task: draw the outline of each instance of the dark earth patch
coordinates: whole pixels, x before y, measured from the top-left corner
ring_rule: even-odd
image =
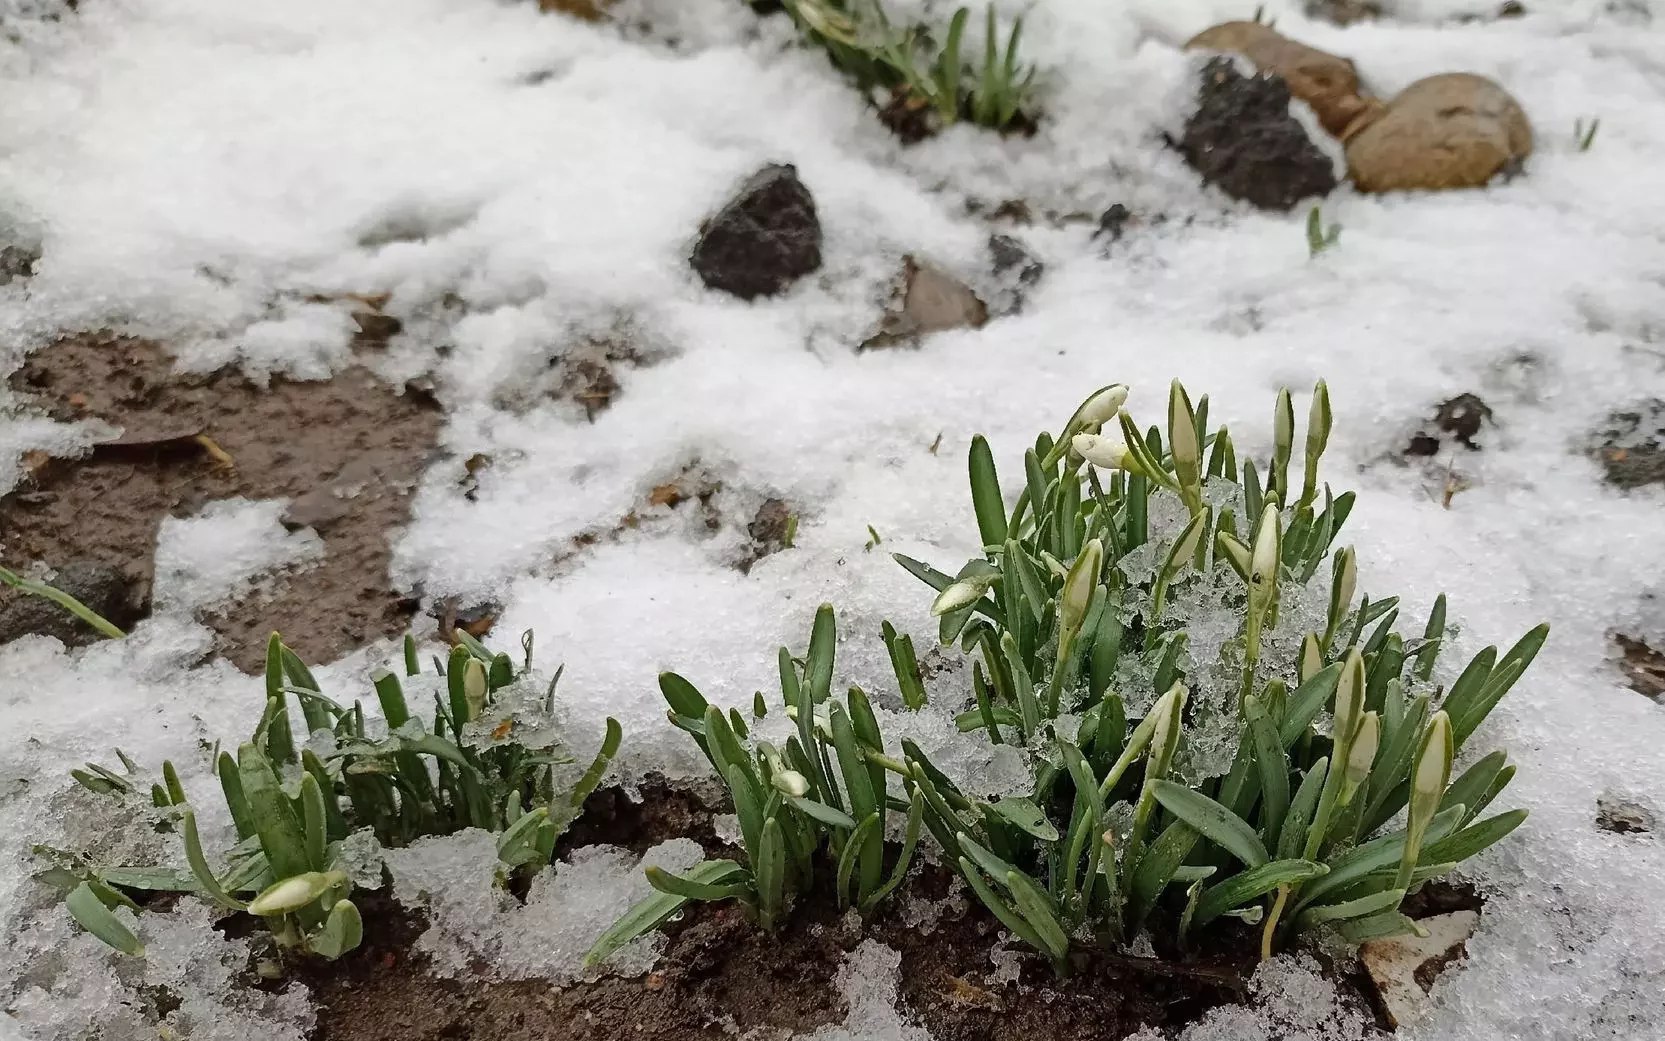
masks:
[[[1290,91],[1284,79],[1270,73],[1242,74],[1230,58],[1212,58],[1202,69],[1196,110],[1188,119],[1177,149],[1204,180],[1229,196],[1268,210],[1287,211],[1302,199],[1326,195],[1339,184],[1332,160],[1312,141],[1305,126],[1289,113]]]
[[[163,516],[189,516],[211,501],[234,497],[295,499],[286,523],[314,528],[325,542],[322,564],[278,580],[272,589],[219,608],[203,620],[217,632],[220,652],[246,671],[261,667],[268,633],[277,629],[304,660],[325,663],[369,641],[404,631],[416,603],[389,586],[390,541],[408,520],[410,495],[434,447],[442,416],[432,401],[416,393],[398,393],[364,368],[351,367],[325,383],[275,379],[263,389],[230,369],[204,376],[175,374],[169,354],[155,343],[94,333],[66,339],[29,357],[10,382],[37,406],[62,422],[98,418],[122,430],[119,440],[80,459],[34,460],[28,477],[0,501],[0,558],[16,569],[36,564],[98,566],[120,572],[137,602],[148,603],[157,532]]]
[[[1650,698],[1658,699],[1665,696],[1665,655],[1642,640],[1622,634],[1615,633],[1613,639],[1623,653],[1619,665],[1631,689]]]
[[[1612,413],[1596,435],[1595,455],[1604,468],[1606,482],[1622,489],[1665,483],[1665,401],[1650,399],[1631,409]]]
[[[774,937],[759,932],[734,905],[696,905],[667,929],[671,940],[656,971],[634,978],[609,977],[560,989],[541,981],[460,982],[429,976],[423,956],[411,953],[423,920],[378,896],[365,895],[366,945],[339,962],[297,966],[297,977],[312,989],[321,1009],[312,1041],[521,1041],[715,1041],[736,1036],[781,1036],[843,1021],[847,1010],[834,984],[847,953],[868,937],[901,953],[899,1004],[903,1012],[945,1041],[1032,1041],[1055,1038],[1114,1041],[1147,1026],[1170,1029],[1193,1021],[1210,1008],[1244,999],[1257,954],[1252,928],[1212,930],[1192,952],[1164,951],[1161,959],[1101,953],[1080,956],[1062,981],[1039,958],[1025,958],[1016,981],[990,982],[991,956],[1001,933],[998,922],[974,901],[944,915],[929,932],[906,923],[900,914],[877,914],[863,929],[846,920],[822,893],[808,896]],[[640,786],[646,801],[636,803],[617,788],[597,793],[567,838],[574,843],[604,841],[640,851],[672,837],[691,834],[712,852],[720,851],[710,819],[720,809],[711,792],[684,789],[652,777]],[[908,884],[912,899],[942,901],[954,882],[944,869],[926,865],[915,871]],[[1351,1003],[1366,1009],[1369,1003],[1354,973],[1330,970]]]

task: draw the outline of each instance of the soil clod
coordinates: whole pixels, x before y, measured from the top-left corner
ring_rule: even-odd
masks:
[[[1638,638],[1616,633],[1613,638],[1623,654],[1619,664],[1631,689],[1647,697],[1657,700],[1665,698],[1665,654]]]
[[[1281,77],[1266,73],[1245,76],[1229,58],[1214,58],[1203,67],[1196,111],[1189,117],[1178,149],[1204,180],[1229,196],[1268,210],[1287,211],[1303,199],[1326,195],[1339,184],[1333,162],[1310,138],[1307,129],[1289,112],[1290,88]]]

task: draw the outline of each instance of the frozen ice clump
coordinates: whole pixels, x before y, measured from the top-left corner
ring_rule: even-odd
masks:
[[[919,711],[892,713],[876,710],[887,753],[899,758],[904,754],[901,745],[902,739],[911,739],[934,765],[971,795],[991,799],[1006,795],[1026,793],[1034,781],[1031,770],[1022,753],[1012,745],[993,745],[979,732],[963,733],[956,727],[952,713],[936,705],[929,704]]]
[[[703,851],[690,839],[674,839],[652,849],[639,861],[625,850],[607,846],[583,847],[567,860],[536,875],[524,903],[518,901],[498,882],[495,837],[476,828],[448,836],[423,839],[402,850],[387,850],[384,855],[394,879],[394,895],[402,905],[425,908],[431,925],[418,942],[418,948],[430,955],[437,973],[464,977],[482,969],[499,979],[541,978],[566,983],[582,976],[582,959],[595,940],[633,904],[652,892],[642,871],[646,865],[682,873],[703,859]],[[664,938],[654,933],[618,952],[608,963],[614,971],[635,975],[652,967]]]
[[[248,986],[245,976],[251,957],[251,940],[226,938],[213,928],[214,912],[206,905],[188,898],[166,913],[147,912],[128,921],[147,949],[142,959],[118,954],[73,925],[60,908],[52,907],[11,939],[8,960],[16,956],[21,970],[1,992],[10,1019],[0,1023],[0,1036],[40,1041],[75,1041],[96,1036],[102,1041],[153,1041],[160,1036],[189,1041],[304,1041],[315,1023],[308,988],[293,982],[279,995]],[[5,1022],[20,1032],[7,1035]]]
[[[164,517],[159,531],[155,559],[154,599],[159,609],[186,609],[212,605],[243,594],[262,576],[281,568],[298,568],[319,561],[325,553],[321,538],[309,529],[289,533],[280,522],[288,503],[282,500],[251,501],[242,497],[211,502],[190,518]]]
[[[823,1027],[807,1036],[808,1041],[931,1041],[931,1035],[924,1028],[905,1019],[897,1007],[900,953],[874,940],[865,940],[849,954],[839,972],[838,983],[847,1007],[847,1014],[844,1023]]]

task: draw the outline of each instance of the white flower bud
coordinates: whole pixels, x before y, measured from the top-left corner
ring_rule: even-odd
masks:
[[[1291,451],[1294,431],[1293,426],[1294,421],[1292,400],[1288,388],[1281,388],[1277,395],[1274,413],[1274,444],[1280,455],[1286,457]]]
[[[1453,743],[1449,716],[1442,710],[1432,717],[1414,768],[1413,783],[1413,801],[1437,800],[1443,793],[1448,783],[1453,755]]]
[[[1170,398],[1169,429],[1170,448],[1176,471],[1182,474],[1195,473],[1200,465],[1200,447],[1197,435],[1195,415],[1179,383],[1176,379],[1172,386]]]
[[[1083,424],[1100,424],[1114,420],[1128,397],[1129,388],[1122,384],[1113,384],[1098,392],[1080,407],[1078,420]]]
[[[488,679],[486,667],[479,659],[470,656],[464,667],[464,694],[472,717],[477,718],[483,711],[486,703],[488,691]]]
[[[1316,633],[1309,633],[1303,641],[1298,676],[1300,682],[1305,683],[1324,668],[1319,637]]]
[[[1092,539],[1084,547],[1066,575],[1060,609],[1062,631],[1072,633],[1078,630],[1084,620],[1102,571],[1104,550],[1100,539]]]
[[[773,774],[772,781],[774,787],[786,796],[793,798],[802,798],[808,793],[808,783],[806,778],[799,772],[792,770],[779,770]]]
[[[1269,605],[1272,594],[1275,589],[1280,561],[1281,545],[1281,521],[1277,506],[1269,502],[1264,509],[1252,552],[1250,572],[1250,596],[1255,599],[1257,592],[1263,602],[1261,609]]]
[[[1363,715],[1348,752],[1345,769],[1345,781],[1349,790],[1357,788],[1367,778],[1378,750],[1380,735],[1380,722],[1378,712],[1368,712]]]
[[[1128,449],[1121,439],[1105,435],[1081,433],[1071,438],[1071,447],[1075,453],[1093,465],[1107,469],[1131,469]]]
[[[1351,738],[1358,724],[1363,708],[1365,692],[1365,672],[1362,656],[1355,646],[1349,650],[1340,675],[1336,692],[1332,736],[1338,744]]]
[[[1188,691],[1177,681],[1156,703],[1150,711],[1156,719],[1148,755],[1153,776],[1159,779],[1166,775],[1167,769],[1177,748]]]
[[[1351,603],[1357,587],[1357,552],[1350,546],[1338,552],[1338,566],[1336,578],[1336,587],[1333,593],[1333,601],[1338,606],[1337,616],[1343,615]]]
[[[317,900],[333,887],[345,881],[347,876],[340,872],[309,872],[280,880],[261,892],[248,904],[248,912],[258,916],[269,916],[296,911]]]
[[[989,586],[989,580],[981,578],[968,578],[959,580],[942,590],[934,600],[930,608],[932,616],[942,616],[970,606],[983,596]]]

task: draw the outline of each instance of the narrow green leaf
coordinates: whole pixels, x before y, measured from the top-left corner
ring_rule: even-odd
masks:
[[[1477,854],[1513,832],[1528,816],[1528,810],[1518,809],[1499,814],[1463,828],[1447,837],[1425,844],[1418,863],[1459,863]]]
[[[744,877],[743,872],[738,871],[726,877],[739,880],[716,883],[700,881],[693,874],[679,875],[651,865],[645,871],[647,879],[652,887],[661,893],[686,900],[706,902],[716,902],[729,899],[749,899],[755,895],[752,885]]]
[[[1024,832],[1040,840],[1050,842],[1057,841],[1059,837],[1057,829],[1046,817],[1045,813],[1030,799],[1008,796],[1000,799],[993,804],[994,811],[1002,818]]]
[[[143,956],[146,950],[130,929],[118,919],[97,895],[88,883],[82,882],[66,897],[66,906],[73,919],[87,931],[109,946],[120,952],[133,956]]]
[[[1401,889],[1390,889],[1382,892],[1341,903],[1308,907],[1296,920],[1296,929],[1304,929],[1328,922],[1367,917],[1398,907],[1406,893]]]
[[[1259,867],[1247,869],[1204,891],[1199,899],[1193,915],[1193,925],[1200,928],[1226,912],[1242,906],[1284,885],[1295,885],[1323,875],[1329,870],[1324,865],[1300,859],[1270,861]]]
[[[848,907],[852,901],[850,885],[861,851],[862,845],[870,834],[878,830],[881,818],[877,811],[864,818],[846,838],[843,849],[839,856],[836,872],[836,892],[839,908]],[[866,895],[866,891],[856,894],[856,902]]]
[[[1159,802],[1178,817],[1252,868],[1266,864],[1269,858],[1263,843],[1250,825],[1218,802],[1175,782],[1158,780],[1152,783],[1151,790]]]
[[[690,899],[661,892],[655,892],[632,907],[599,937],[584,958],[585,967],[594,967],[637,938],[656,929],[682,909]],[[744,874],[744,870],[735,862],[725,859],[701,862],[680,878],[699,884],[718,885]]]
[[[980,434],[973,438],[969,452],[968,465],[973,502],[982,545],[998,546],[1007,538],[1007,517],[992,452],[986,439]]]

